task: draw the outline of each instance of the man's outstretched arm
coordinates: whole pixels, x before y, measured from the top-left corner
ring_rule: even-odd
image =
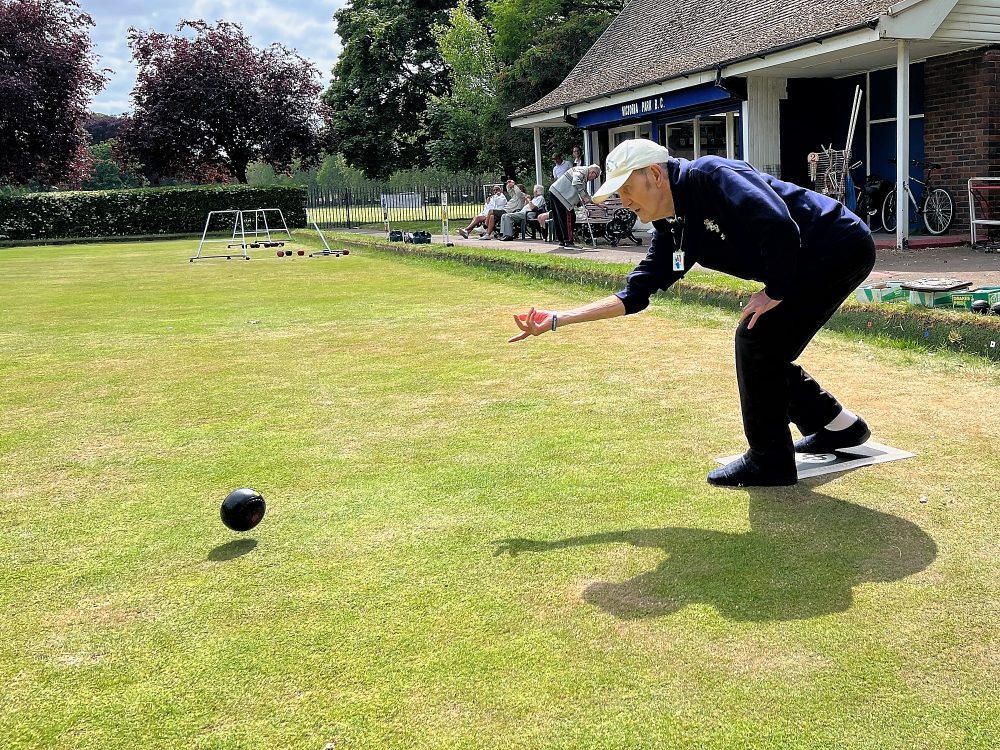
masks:
[[[531,309],[528,313],[514,316],[515,322],[522,333],[509,339],[509,344],[532,336],[536,336],[563,326],[623,316],[626,312],[624,304],[618,296],[612,295],[586,305],[563,312]]]

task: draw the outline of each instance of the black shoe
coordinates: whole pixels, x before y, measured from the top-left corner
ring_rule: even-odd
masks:
[[[711,471],[707,477],[708,483],[717,486],[735,487],[754,486],[785,486],[797,484],[797,474],[794,461],[790,456],[787,460],[775,465],[765,464],[756,459],[748,452],[738,459],[726,465]]]
[[[499,238],[500,241],[511,241],[515,238],[508,236],[504,235]]]
[[[833,431],[823,428],[811,435],[802,438],[794,443],[794,449],[797,453],[824,454],[861,445],[867,441],[871,436],[870,428],[860,416],[853,425],[842,430]]]

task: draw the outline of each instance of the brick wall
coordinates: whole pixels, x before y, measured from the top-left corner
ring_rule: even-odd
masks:
[[[951,231],[969,231],[969,212],[967,182],[970,177],[1000,176],[1000,101],[997,96],[1000,85],[1000,48],[989,48],[929,59],[925,66],[925,152],[927,161],[940,163],[944,169],[935,172],[935,180],[950,190],[956,201],[956,216]]]

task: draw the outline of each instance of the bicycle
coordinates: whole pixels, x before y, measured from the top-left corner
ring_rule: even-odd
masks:
[[[912,165],[925,167],[926,181],[922,181],[916,178],[911,178],[923,187],[923,193],[919,204],[910,188],[909,181],[904,182],[904,189],[913,207],[923,220],[928,232],[933,235],[943,235],[952,224],[954,217],[955,200],[946,189],[933,186],[932,181],[932,171],[942,168],[941,165],[918,160],[911,160]],[[886,196],[882,208],[882,218],[885,231],[895,232],[897,224],[896,197],[895,185]],[[896,163],[894,159],[888,161],[892,164]]]

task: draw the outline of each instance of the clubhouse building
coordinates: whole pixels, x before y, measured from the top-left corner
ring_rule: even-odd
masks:
[[[954,231],[969,231],[968,179],[1000,174],[1000,0],[848,0],[836,4],[820,0],[632,0],[554,92],[510,115],[512,127],[534,129],[537,181],[544,175],[539,137],[541,128],[574,126],[584,129],[585,162],[603,165],[609,150],[628,138],[645,137],[666,145],[676,157],[692,158],[713,154],[746,160],[761,170],[799,184],[812,186],[807,154],[827,148],[845,149],[857,87],[863,93],[851,145],[852,162],[863,162],[851,174],[858,186],[872,173],[891,181],[925,177],[923,167],[903,171],[912,158],[942,164],[934,182],[948,188],[956,200]],[[907,246],[911,228],[902,214],[896,230],[896,246]]]

